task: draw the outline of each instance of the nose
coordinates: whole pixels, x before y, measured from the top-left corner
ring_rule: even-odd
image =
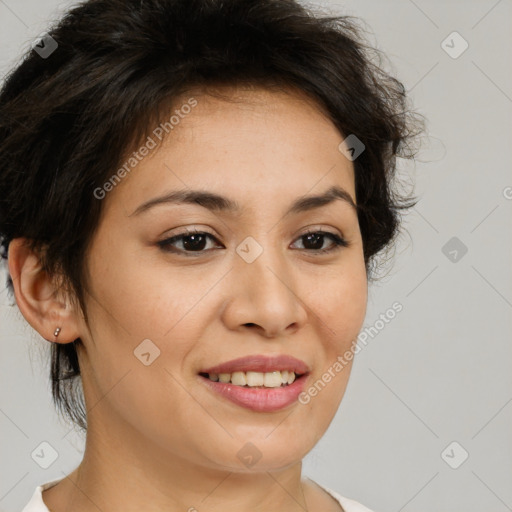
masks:
[[[308,309],[305,303],[306,297],[302,297],[299,287],[299,277],[284,255],[277,254],[278,251],[266,248],[263,252],[255,261],[248,263],[241,258],[237,258],[234,269],[230,272],[229,297],[223,311],[223,321],[229,329],[241,331],[249,329],[257,331],[266,338],[273,338],[285,336],[294,333],[306,323],[308,315]]]

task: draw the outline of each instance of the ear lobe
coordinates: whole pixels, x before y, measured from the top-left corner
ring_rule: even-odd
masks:
[[[39,257],[31,251],[27,244],[27,238],[16,238],[10,242],[8,252],[8,267],[13,283],[15,298],[19,309],[30,325],[46,340],[62,343],[69,343],[79,337],[75,312],[71,308],[66,298],[59,295],[55,281],[42,269]],[[56,337],[54,333],[59,326],[61,328]]]

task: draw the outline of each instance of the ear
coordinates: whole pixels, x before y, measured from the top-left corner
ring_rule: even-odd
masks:
[[[8,252],[8,267],[12,279],[16,301],[21,312],[30,325],[47,341],[62,343],[70,343],[80,336],[78,330],[78,316],[67,297],[61,297],[57,292],[56,282],[42,269],[39,257],[30,250],[27,244],[27,238],[16,238],[10,242]],[[61,327],[58,336],[54,334],[57,327]]]

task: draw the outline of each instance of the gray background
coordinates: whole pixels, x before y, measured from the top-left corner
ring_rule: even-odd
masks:
[[[361,17],[373,34],[369,38],[389,56],[391,68],[409,89],[416,109],[427,117],[429,134],[416,164],[400,162],[401,169],[416,182],[415,191],[421,199],[415,210],[407,216],[393,266],[388,268],[387,276],[371,288],[365,327],[370,326],[398,300],[404,308],[358,354],[347,392],[331,428],[304,461],[304,474],[341,493],[354,498],[378,512],[448,511],[497,512],[512,510],[512,344],[511,211],[512,205],[511,144],[512,81],[511,72],[512,6],[510,0],[451,1],[401,0],[353,0],[347,1],[317,2],[325,8]],[[0,511],[19,512],[37,485],[71,472],[81,460],[84,441],[57,417],[51,404],[48,380],[49,345],[29,328],[2,291],[0,295],[0,431]],[[67,2],[44,0],[0,0],[0,70],[3,75]],[[55,447],[60,457],[48,470],[41,469],[29,456],[43,440]],[[469,48],[457,58],[450,57],[440,44],[455,30],[469,43]],[[447,39],[453,53],[461,49],[460,40]]]

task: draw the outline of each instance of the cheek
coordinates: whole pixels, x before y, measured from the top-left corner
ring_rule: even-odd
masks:
[[[343,269],[336,275],[321,280],[322,285],[313,290],[307,295],[313,309],[323,323],[322,327],[325,336],[327,353],[333,356],[333,351],[339,354],[354,342],[362,326],[366,314],[367,300],[367,283],[366,272],[363,266],[358,265],[350,268]]]
[[[366,315],[367,299],[367,282],[366,271],[363,264],[344,269],[335,276],[317,281],[323,285],[308,294],[308,304],[316,314],[316,320],[323,349],[318,354],[318,366],[299,400],[318,424],[321,430],[328,425],[336,412],[345,392],[352,366],[355,345]]]
[[[179,268],[174,268],[162,258],[156,262],[154,257],[140,257],[136,254],[149,250],[136,247],[126,247],[116,252],[115,260],[111,259],[113,252],[110,248],[112,244],[107,245],[99,239],[98,249],[91,263],[91,273],[94,277],[94,289],[97,301],[109,315],[104,315],[106,326],[102,321],[102,333],[111,331],[109,337],[131,338],[132,342],[141,341],[146,338],[165,339],[181,331],[186,322],[182,321],[195,312],[194,307],[205,293],[208,282],[199,284],[193,272],[184,272]],[[119,243],[122,248],[122,239],[115,239]]]

